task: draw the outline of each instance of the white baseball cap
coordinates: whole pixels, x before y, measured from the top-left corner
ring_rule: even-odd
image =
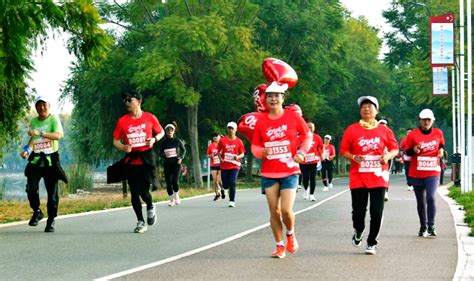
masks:
[[[378,122],[378,124],[383,124],[387,125],[388,124],[387,120],[383,119],[380,119]]]
[[[237,124],[234,122],[230,122],[227,124],[227,128],[231,127],[232,128],[235,130],[237,129]]]
[[[367,100],[368,100],[375,105],[376,108],[379,109],[379,106],[377,98],[376,98],[372,96],[362,96],[358,98],[357,102],[359,106],[360,107],[363,102]]]
[[[327,139],[331,140],[333,138],[329,135],[325,135],[324,138]]]
[[[279,84],[278,82],[274,81],[268,86],[265,92],[266,93],[284,93],[288,88],[288,84]]]
[[[35,100],[35,104],[36,106],[37,102],[42,101],[47,103],[50,104],[49,99],[46,97],[42,95],[40,95],[36,97]]]
[[[430,119],[434,121],[435,119],[434,115],[432,111],[433,110],[427,109],[423,109],[419,114],[419,118],[422,119]]]
[[[168,124],[165,126],[165,130],[168,128],[172,128],[174,131],[176,129],[174,125],[172,124]]]

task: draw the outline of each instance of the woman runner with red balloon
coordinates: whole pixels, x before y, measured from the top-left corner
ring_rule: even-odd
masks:
[[[285,244],[283,240],[283,224],[285,225],[287,238],[286,249],[289,253],[295,253],[299,247],[295,235],[295,216],[293,209],[300,170],[298,163],[303,163],[305,155],[311,144],[312,136],[303,118],[293,111],[289,110],[284,110],[283,105],[285,92],[289,85],[273,82],[266,90],[266,102],[269,107],[269,113],[262,113],[256,125],[252,140],[251,150],[255,157],[262,159],[261,173],[262,177],[262,192],[266,197],[269,208],[271,226],[276,243],[276,250],[272,253],[272,257],[279,258],[285,258]],[[297,134],[300,134],[301,142],[297,138]],[[300,143],[300,150],[296,149]]]

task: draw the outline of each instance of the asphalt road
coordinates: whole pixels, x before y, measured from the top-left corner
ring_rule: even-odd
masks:
[[[44,233],[45,220],[37,227],[30,227],[25,224],[5,227],[0,227],[0,280],[87,280],[103,278],[114,278],[132,280],[161,280],[174,279],[211,280],[217,278],[225,280],[300,279],[335,280],[347,279],[354,280],[421,280],[426,279],[451,280],[455,272],[457,259],[457,244],[453,219],[446,203],[438,197],[437,229],[439,236],[435,239],[417,238],[418,224],[414,194],[406,190],[403,176],[393,176],[389,200],[385,206],[384,219],[377,256],[368,256],[363,253],[365,242],[361,248],[351,246],[352,225],[351,221],[350,194],[347,190],[347,179],[335,180],[335,189],[322,193],[319,181],[316,194],[317,202],[309,202],[302,199],[302,193],[298,193],[295,210],[300,212],[297,216],[296,234],[300,243],[300,251],[281,260],[269,257],[274,248],[274,243],[268,223],[268,212],[265,199],[258,189],[237,192],[237,208],[227,208],[227,201],[212,202],[212,195],[183,201],[181,206],[170,208],[163,204],[157,204],[158,223],[143,234],[134,234],[135,218],[133,211],[129,208],[77,217],[58,218],[55,233]]]

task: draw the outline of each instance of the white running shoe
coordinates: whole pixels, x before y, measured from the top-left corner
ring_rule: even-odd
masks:
[[[308,200],[309,196],[309,190],[305,190],[303,193],[303,198],[304,200]]]
[[[143,221],[138,221],[136,228],[134,230],[135,233],[143,233],[147,231],[147,227]]]
[[[174,195],[170,195],[172,196],[169,196],[170,200],[168,204],[168,206],[173,207],[171,206],[175,206],[175,202]]]
[[[329,190],[327,186],[324,186],[323,188],[323,192],[327,192]]]
[[[365,248],[365,253],[369,255],[375,255],[376,253],[376,245],[367,245],[366,250]]]
[[[175,203],[176,205],[180,205],[181,201],[179,196],[179,192],[176,192],[174,195],[175,199]]]
[[[413,187],[412,186],[408,186],[407,190],[409,191],[413,191]]]
[[[151,209],[147,210],[147,221],[148,225],[154,225],[156,221],[156,216],[155,209],[154,207]]]
[[[315,202],[316,200],[314,195],[310,195],[309,198],[310,201]]]
[[[329,188],[332,189],[333,188],[333,184],[331,183],[329,183]]]
[[[230,208],[234,208],[235,206],[235,202],[231,201],[230,200],[228,207]]]

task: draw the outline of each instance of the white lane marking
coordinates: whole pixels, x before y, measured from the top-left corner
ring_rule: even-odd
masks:
[[[264,224],[237,234],[222,240],[199,248],[180,254],[148,264],[127,270],[95,279],[98,281],[109,280],[127,275],[165,264],[174,261],[196,254],[221,245],[232,241],[267,227],[271,225],[268,223]],[[346,189],[313,205],[304,209],[295,212],[295,215],[297,215],[315,208],[341,195],[350,189]]]

